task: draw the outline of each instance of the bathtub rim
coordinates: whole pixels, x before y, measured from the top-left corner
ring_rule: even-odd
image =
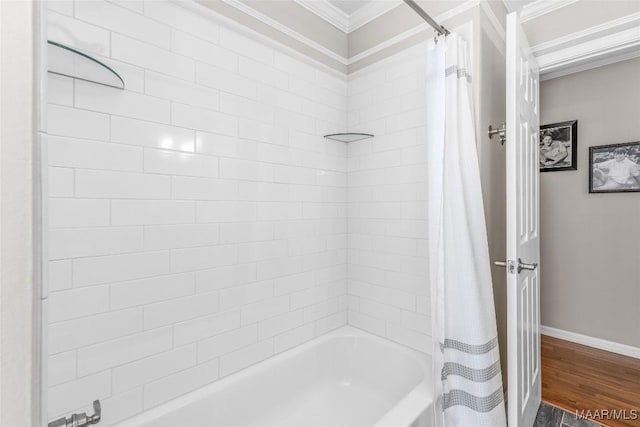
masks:
[[[362,337],[384,345],[389,346],[415,360],[422,369],[424,373],[423,379],[392,406],[372,427],[399,426],[410,426],[421,414],[432,406],[432,388],[430,384],[431,368],[431,355],[427,354],[390,340],[368,332],[350,325],[344,325],[304,343],[249,366],[239,371],[230,374],[200,388],[184,394],[159,405],[113,424],[114,427],[136,427],[149,422],[176,411],[221,389],[252,376],[257,372],[288,359],[293,358],[309,349],[329,340],[342,337]]]

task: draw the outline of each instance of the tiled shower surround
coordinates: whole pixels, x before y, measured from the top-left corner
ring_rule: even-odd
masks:
[[[160,1],[103,2],[94,0],[49,2],[47,38],[89,52],[119,72],[127,84],[125,91],[53,75],[48,75],[46,215],[48,219],[48,419],[79,411],[89,411],[93,399],[102,400],[105,426],[158,405],[348,323],[424,351],[430,350],[426,269],[424,151],[420,145],[424,112],[419,51],[414,50],[355,74],[351,79],[298,58],[211,13],[196,13],[175,3]],[[344,131],[348,126],[377,134],[374,139],[348,145],[323,139],[324,134]]]
[[[429,288],[427,274],[427,190],[426,147],[425,44],[420,44],[351,75],[349,79],[349,128],[355,131],[375,133],[375,138],[348,144],[348,256],[349,324],[428,353],[431,352],[431,330]]]

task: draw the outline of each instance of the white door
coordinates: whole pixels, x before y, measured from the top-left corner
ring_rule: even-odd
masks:
[[[540,280],[539,257],[539,169],[538,162],[539,140],[539,75],[536,61],[532,54],[516,12],[507,16],[507,55],[506,59],[507,91],[506,161],[507,199],[507,256],[509,265],[507,272],[508,408],[508,423],[510,427],[532,427],[541,399],[540,336],[539,293]]]

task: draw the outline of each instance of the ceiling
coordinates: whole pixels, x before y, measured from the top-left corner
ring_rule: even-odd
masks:
[[[371,3],[372,0],[315,0],[319,2],[324,1],[329,3],[335,7],[339,9],[347,15],[351,15],[358,10],[367,5],[367,3]]]
[[[335,27],[348,34],[387,12],[392,9],[402,4],[402,0],[293,0],[297,3],[306,8]]]

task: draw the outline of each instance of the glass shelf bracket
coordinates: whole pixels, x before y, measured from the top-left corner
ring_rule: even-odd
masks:
[[[102,85],[119,89],[124,89],[125,85],[124,81],[118,73],[110,67],[102,62],[80,51],[57,42],[48,40],[47,60],[48,64],[48,72],[55,74],[77,79]]]

